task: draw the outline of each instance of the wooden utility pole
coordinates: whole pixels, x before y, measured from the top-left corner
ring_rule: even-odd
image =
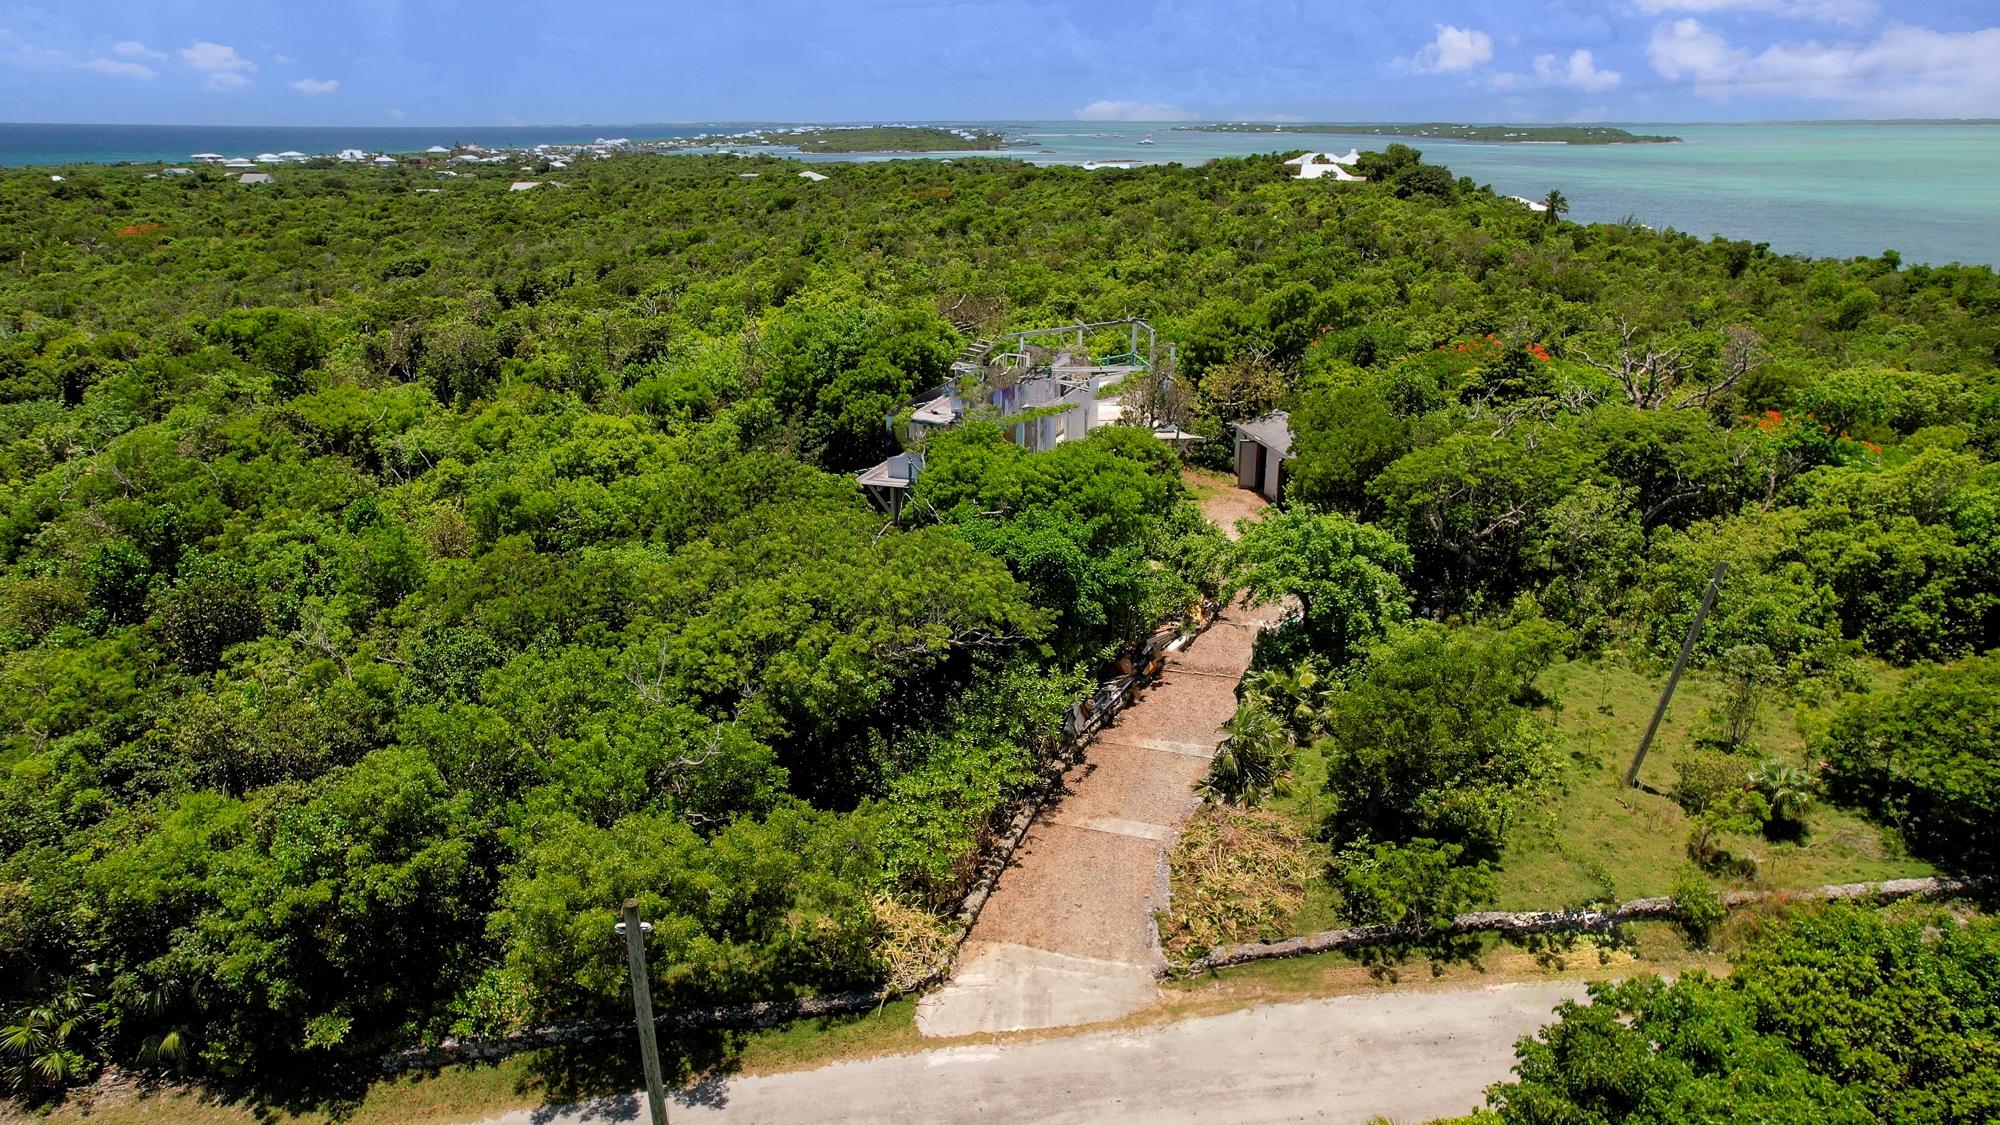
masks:
[[[1727,572],[1727,561],[1723,560],[1718,562],[1701,604],[1688,629],[1684,642],[1662,694],[1624,780],[1627,787],[1637,787],[1638,774],[1668,707],[1680,677],[1696,643],[1705,619],[1712,607]]]
[[[615,927],[625,940],[637,1027],[652,1125],[668,1125],[661,1066],[659,1058],[644,941],[644,935],[653,928],[640,919],[638,901],[629,897],[622,905],[623,920]]]

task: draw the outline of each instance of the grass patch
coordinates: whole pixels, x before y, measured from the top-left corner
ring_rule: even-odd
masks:
[[[229,1099],[194,1088],[141,1089],[129,1083],[105,1082],[76,1092],[64,1105],[19,1120],[63,1125],[444,1125],[476,1121],[510,1112],[628,1094],[643,1084],[633,1046],[620,1040],[606,1040],[566,1052],[534,1052],[490,1064],[468,1064],[378,1080],[352,1101],[308,1108],[282,1107],[247,1099]],[[919,1049],[926,1045],[915,1030],[915,999],[898,999],[864,1014],[803,1020],[776,1028],[701,1036],[697,1042],[679,1042],[663,1032],[662,1054],[687,1048],[678,1065],[686,1086],[710,1077],[778,1072]],[[17,1120],[0,1107],[0,1122]]]
[[[1657,700],[1662,676],[1604,660],[1557,665],[1540,682],[1561,704],[1553,719],[1569,756],[1562,790],[1546,808],[1528,814],[1510,833],[1498,873],[1498,908],[1519,910],[1665,894],[1676,872],[1686,865],[1690,818],[1672,798],[1676,761],[1693,749],[1720,697],[1720,685],[1704,671],[1685,675],[1641,774],[1642,789],[1624,788],[1622,777]],[[1757,837],[1732,837],[1730,850],[1756,860],[1755,876],[1723,881],[1725,886],[1789,888],[1935,874],[1932,866],[1903,854],[1894,837],[1854,813],[1820,802],[1807,814],[1808,833],[1798,842],[1776,842]],[[1786,716],[1776,699],[1765,701],[1754,740],[1760,755],[1804,765],[1806,750],[1797,720],[1811,721],[1815,708],[1808,703]]]
[[[1665,923],[1639,923],[1624,928],[1617,937],[1585,936],[1555,945],[1527,947],[1482,934],[1470,960],[1429,964],[1419,961],[1389,969],[1354,952],[1333,952],[1246,964],[1166,982],[1163,986],[1178,1005],[1201,1003],[1203,1011],[1299,999],[1423,987],[1458,987],[1564,978],[1603,979],[1645,973],[1677,973],[1696,968],[1726,972],[1728,961],[1722,952],[1692,948],[1674,926]]]
[[[1564,662],[1549,669],[1539,682],[1560,704],[1548,714],[1567,756],[1561,786],[1512,825],[1497,873],[1497,909],[1545,909],[1666,894],[1676,874],[1686,868],[1691,819],[1672,798],[1676,764],[1711,726],[1724,689],[1717,677],[1699,670],[1685,674],[1640,777],[1644,789],[1625,788],[1621,778],[1655,705],[1665,672],[1655,668],[1634,669],[1614,659]],[[1172,859],[1173,911],[1160,925],[1170,956],[1202,952],[1211,945],[1313,933],[1343,925],[1331,887],[1317,873],[1301,887],[1294,877],[1258,876],[1270,858],[1246,855],[1238,868],[1209,853],[1215,842],[1203,819],[1219,815],[1204,808]],[[1851,811],[1820,802],[1807,813],[1807,833],[1797,842],[1730,836],[1730,851],[1755,860],[1755,875],[1718,880],[1723,888],[1783,889],[1937,874],[1933,866],[1904,854],[1896,837]],[[1316,745],[1297,749],[1287,792],[1273,797],[1258,817],[1277,816],[1290,823],[1289,835],[1312,842],[1332,806],[1326,792],[1326,762]],[[1809,727],[1839,702],[1822,698],[1787,699],[1765,698],[1753,738],[1758,752],[1743,758],[1746,771],[1761,755],[1806,766],[1806,744],[1798,728]],[[1900,671],[1870,663],[1864,673],[1879,687],[1892,683]],[[1262,841],[1279,831],[1265,825],[1243,838]],[[1328,857],[1323,845],[1312,843],[1322,869]]]
[[[1217,946],[1290,935],[1313,887],[1324,888],[1323,874],[1330,856],[1325,846],[1311,839],[1289,815],[1273,810],[1256,810],[1204,804],[1184,827],[1170,861],[1171,907],[1159,920],[1162,944],[1170,960],[1188,960]]]

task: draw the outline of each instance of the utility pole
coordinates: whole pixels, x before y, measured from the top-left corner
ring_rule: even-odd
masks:
[[[668,1125],[661,1066],[659,1058],[644,941],[644,936],[654,928],[640,919],[638,901],[629,897],[622,905],[623,920],[614,928],[625,940],[637,1027],[652,1125]]]
[[[1726,576],[1728,564],[1722,559],[1717,565],[1700,606],[1687,631],[1683,645],[1655,710],[1624,780],[1627,787],[1637,787],[1640,769],[1669,705],[1680,677],[1698,639],[1702,626],[1716,599],[1720,585]]]

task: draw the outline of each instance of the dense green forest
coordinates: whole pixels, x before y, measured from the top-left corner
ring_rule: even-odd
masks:
[[[678,1007],[880,985],[963,888],[994,819],[1028,784],[1069,708],[1127,645],[1231,583],[1303,608],[1263,653],[1262,703],[1308,691],[1325,724],[1264,737],[1332,740],[1328,823],[1354,903],[1469,888],[1508,812],[1554,767],[1531,705],[1538,671],[1559,654],[1672,652],[1718,557],[1733,567],[1699,657],[1758,679],[1858,684],[1857,661],[1953,662],[1856,701],[1827,738],[1829,792],[1894,824],[1946,866],[1994,852],[1992,817],[1933,815],[2000,795],[1989,708],[2000,617],[2000,283],[1988,269],[1788,258],[1749,243],[1549,221],[1391,145],[1362,186],[1290,181],[1276,156],[1098,173],[989,160],[842,165],[804,184],[773,158],[628,157],[578,165],[561,187],[514,194],[488,174],[294,168],[266,187],[108,167],[0,176],[0,855],[0,1008],[11,1084],[45,1090],[112,1060],[265,1081],[442,1035],[617,1012],[623,994],[612,908],[633,893],[656,922],[656,996]],[[1030,455],[978,423],[931,440],[926,473],[899,523],[869,508],[851,475],[896,449],[884,420],[941,381],[970,335],[1132,315],[1148,316],[1176,350],[1144,390],[1158,413],[1208,437],[1197,458],[1226,461],[1228,423],[1288,405],[1297,435],[1286,514],[1231,549],[1200,519],[1170,450],[1133,426]],[[1894,767],[1904,736],[1957,721],[1918,774]],[[1781,818],[1768,793],[1722,784],[1728,815]]]

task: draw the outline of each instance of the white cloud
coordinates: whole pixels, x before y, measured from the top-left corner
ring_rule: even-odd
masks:
[[[232,47],[207,41],[202,41],[180,50],[179,55],[189,65],[198,70],[207,72],[228,73],[255,72],[257,68],[253,62],[242,56]]]
[[[273,61],[282,65],[295,63],[297,61],[294,57],[281,53],[273,55]]]
[[[1637,0],[1638,11],[1648,14],[1677,13],[1709,14],[1739,12],[1753,12],[1848,25],[1859,25],[1873,18],[1879,10],[1875,0]]]
[[[158,60],[166,58],[164,53],[150,49],[142,42],[128,40],[114,44],[112,49],[113,53],[128,58],[144,58]]]
[[[234,72],[217,72],[209,76],[205,84],[210,89],[226,91],[242,89],[249,84],[249,79],[242,74]]]
[[[386,111],[388,116],[393,119],[399,121],[404,120],[407,115],[402,109],[392,108]]]
[[[1700,86],[1726,81],[1740,70],[1748,53],[1732,48],[1722,36],[1707,29],[1695,19],[1683,19],[1663,24],[1656,28],[1648,43],[1647,53],[1657,74],[1669,79],[1691,78]]]
[[[1079,108],[1073,113],[1076,120],[1091,121],[1159,122],[1193,120],[1195,115],[1184,109],[1167,103],[1102,99]]]
[[[1571,53],[1565,63],[1558,64],[1554,54],[1544,54],[1534,59],[1534,67],[1537,77],[1545,84],[1567,86],[1590,92],[1601,92],[1617,87],[1623,78],[1618,72],[1596,68],[1592,52],[1580,49]]]
[[[100,57],[94,57],[79,64],[83,68],[107,75],[143,79],[150,79],[156,77],[156,70],[140,63],[125,60]]]
[[[1464,71],[1493,58],[1492,38],[1484,31],[1440,25],[1434,40],[1419,50],[1407,65],[1420,73],[1443,73]]]
[[[315,96],[333,93],[338,90],[340,84],[338,80],[323,80],[308,78],[291,83],[291,87],[301,93],[310,96]]]
[[[1656,72],[1669,79],[1692,79],[1696,92],[1720,100],[1739,92],[1807,98],[1845,104],[1861,111],[1897,115],[1967,117],[2000,114],[2000,69],[1992,61],[2000,57],[2000,26],[1962,32],[1939,32],[1914,26],[1889,26],[1868,42],[1817,42],[1777,43],[1756,54],[1733,45],[1692,18],[1662,24],[1654,33],[1647,50]]]
[[[0,28],[0,44],[8,45],[6,53],[0,55],[0,63],[7,63],[33,69],[86,70],[110,76],[139,79],[151,79],[158,75],[154,69],[141,63],[124,59],[95,56],[81,58],[64,50],[37,48],[26,42],[6,28]],[[126,43],[113,47],[115,53],[130,54],[123,50]]]

